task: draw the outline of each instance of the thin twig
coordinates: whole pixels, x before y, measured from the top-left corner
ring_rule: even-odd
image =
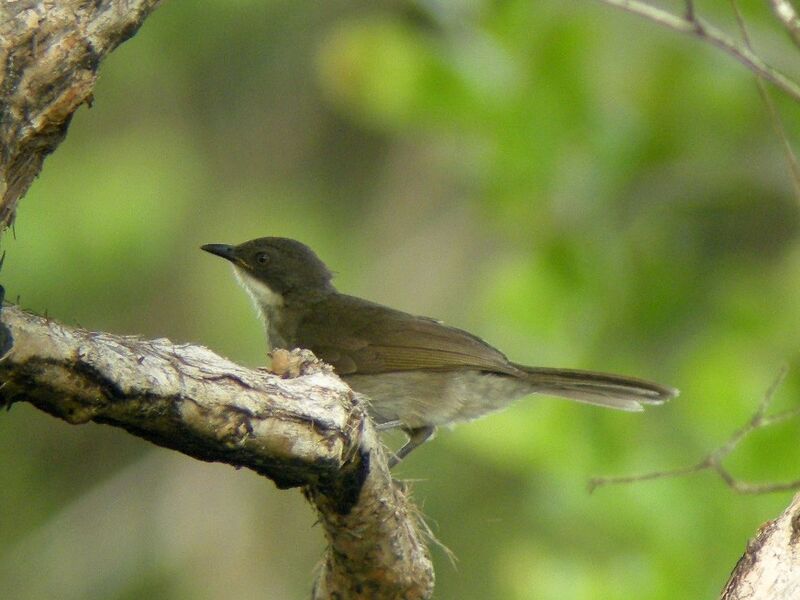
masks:
[[[789,140],[779,112],[776,107],[762,78],[756,74],[756,83],[759,94],[768,111],[771,124],[776,135],[780,139],[786,161],[790,172],[790,176],[793,186],[796,201],[800,204],[800,165]],[[746,25],[736,0],[730,0],[745,46],[752,51],[752,46]]]
[[[635,483],[665,478],[669,478],[692,474],[708,468],[704,461],[698,464],[666,471],[657,471],[639,475],[612,477],[596,477],[589,480],[588,487],[589,494],[593,492],[598,488],[607,485],[613,485]]]
[[[742,481],[733,476],[722,463],[738,446],[744,438],[756,430],[800,416],[800,406],[771,415],[765,414],[777,390],[785,379],[788,369],[783,367],[764,395],[757,409],[746,424],[733,433],[724,444],[710,453],[698,463],[685,467],[664,471],[657,471],[640,475],[615,477],[597,477],[590,480],[588,487],[590,493],[601,486],[634,483],[657,479],[676,477],[693,474],[701,471],[710,470],[715,471],[731,489],[740,494],[761,494],[800,489],[800,479],[788,482],[766,483],[761,484]]]
[[[694,36],[720,49],[748,68],[776,86],[796,101],[800,102],[800,85],[775,68],[770,65],[749,49],[738,44],[723,32],[699,19],[695,13],[693,3],[687,2],[687,15],[679,16],[636,0],[598,0],[605,4],[645,18],[655,23],[678,32]]]
[[[781,21],[794,44],[800,48],[800,18],[790,0],[770,0],[770,4],[773,11],[777,18]]]
[[[685,20],[692,22],[696,20],[694,3],[693,0],[685,0]]]

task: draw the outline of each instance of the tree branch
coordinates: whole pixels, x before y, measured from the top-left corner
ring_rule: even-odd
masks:
[[[800,48],[800,20],[795,9],[790,0],[769,0],[770,5],[774,13],[784,26],[794,44]]]
[[[757,409],[748,422],[732,434],[724,444],[711,452],[696,464],[670,470],[658,471],[639,475],[615,477],[595,477],[590,480],[588,487],[590,493],[602,486],[634,483],[651,480],[684,476],[707,470],[715,471],[728,486],[737,493],[746,494],[759,494],[789,491],[800,489],[800,479],[785,482],[753,483],[741,480],[732,475],[723,464],[725,459],[731,454],[748,435],[757,430],[800,416],[800,406],[770,415],[767,412],[774,396],[786,376],[788,369],[784,367],[765,393]]]
[[[800,593],[800,537],[800,494],[798,494],[781,516],[762,525],[755,538],[750,541],[745,552],[736,565],[721,595],[719,600],[738,600],[766,598],[797,598]]]
[[[92,2],[80,0],[8,0],[0,3],[0,231],[12,223],[17,204],[41,169],[44,158],[56,148],[64,138],[73,113],[84,103],[90,104],[100,62],[116,47],[134,35],[145,19],[158,5],[161,0],[99,0]]]
[[[796,101],[800,102],[800,86],[780,71],[768,64],[750,49],[737,43],[722,31],[702,21],[697,15],[693,2],[687,1],[684,15],[680,16],[636,0],[598,0],[605,4],[645,18],[655,23],[678,32],[691,35],[725,52],[750,70],[779,88]]]
[[[165,339],[145,340],[71,328],[7,305],[0,314],[0,323],[12,333],[13,346],[0,363],[0,405],[23,401],[75,425],[91,421],[120,427],[144,439],[206,461],[216,461],[249,468],[273,480],[280,488],[301,487],[317,510],[330,545],[314,588],[314,598],[429,598],[433,588],[433,570],[413,506],[391,479],[382,448],[363,405],[331,371],[306,351],[296,351],[300,376],[287,380],[270,373],[245,369],[199,346],[173,344]]]
[[[756,75],[755,80],[759,95],[767,110],[774,131],[781,143],[792,183],[796,201],[800,204],[800,165],[789,140],[779,112],[772,99],[766,85],[760,76]],[[753,49],[744,19],[736,0],[730,0],[744,44],[749,50]]]

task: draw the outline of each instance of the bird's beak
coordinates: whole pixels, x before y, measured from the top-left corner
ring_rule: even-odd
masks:
[[[235,254],[235,247],[227,244],[208,244],[201,246],[201,249],[210,253],[226,259],[235,263],[237,262]]]

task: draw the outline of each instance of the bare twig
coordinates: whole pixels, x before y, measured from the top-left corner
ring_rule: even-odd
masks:
[[[696,17],[694,4],[693,0],[685,0],[685,19],[691,22],[695,21]]]
[[[795,9],[790,0],[769,0],[772,9],[777,18],[781,21],[794,44],[800,48],[800,19]]]
[[[768,111],[771,123],[776,135],[780,139],[786,161],[790,172],[790,176],[793,186],[796,201],[800,204],[800,165],[789,140],[779,112],[776,107],[762,78],[756,74],[756,84],[761,98]],[[731,0],[731,5],[736,17],[737,21],[744,43],[748,49],[752,50],[752,46],[746,25],[736,0]]]
[[[753,72],[759,75],[780,89],[796,101],[800,102],[800,85],[767,63],[747,47],[739,45],[722,31],[704,22],[697,16],[692,2],[687,2],[685,16],[679,16],[636,0],[598,0],[605,4],[645,18],[655,23],[678,32],[691,35],[722,50]]]
[[[800,416],[800,406],[771,415],[766,414],[775,393],[786,377],[787,368],[783,367],[763,397],[756,411],[746,424],[732,434],[727,441],[696,464],[672,470],[652,472],[640,475],[616,477],[597,477],[590,480],[588,487],[591,492],[602,486],[632,483],[687,475],[707,470],[715,471],[730,488],[740,494],[760,494],[800,489],[800,479],[787,482],[757,484],[743,481],[734,477],[723,464],[724,460],[736,449],[743,439],[754,431]]]

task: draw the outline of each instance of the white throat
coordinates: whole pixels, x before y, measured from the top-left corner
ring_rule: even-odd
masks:
[[[273,313],[272,309],[284,305],[284,299],[282,295],[272,290],[265,284],[252,276],[242,269],[234,265],[233,269],[236,277],[241,286],[245,289],[252,300],[257,312],[264,322],[265,326],[269,327],[269,320]]]

